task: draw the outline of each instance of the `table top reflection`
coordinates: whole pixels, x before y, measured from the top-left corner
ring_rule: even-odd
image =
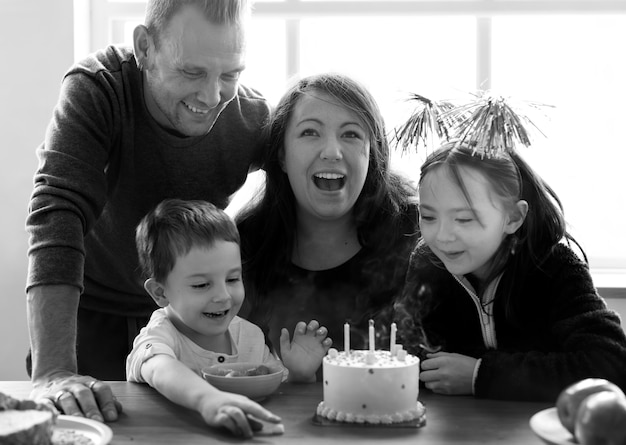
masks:
[[[283,384],[275,394],[260,403],[281,417],[285,428],[285,434],[276,436],[257,436],[247,441],[230,435],[226,432],[208,427],[198,414],[170,402],[147,385],[124,382],[108,382],[125,410],[119,421],[108,424],[115,433],[110,445],[134,444],[182,444],[189,445],[215,443],[294,444],[300,445],[341,443],[348,444],[376,443],[446,445],[451,444],[484,444],[530,445],[544,443],[534,433],[528,424],[532,415],[551,406],[545,403],[482,400],[471,397],[446,396],[434,394],[427,390],[421,390],[419,398],[426,408],[426,424],[423,428],[355,426],[318,426],[312,420],[317,405],[322,399],[322,387],[320,383],[310,384]],[[30,381],[0,382],[0,391],[18,398],[27,398],[31,390]]]

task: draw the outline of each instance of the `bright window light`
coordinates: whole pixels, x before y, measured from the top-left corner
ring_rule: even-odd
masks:
[[[522,148],[524,155],[561,197],[572,233],[586,250],[597,286],[626,287],[626,213],[623,192],[626,188],[626,143],[622,135],[626,116],[626,58],[622,56],[626,33],[626,2],[618,0],[325,0],[256,0],[249,35],[247,67],[241,81],[258,90],[275,104],[293,78],[326,71],[344,72],[365,84],[376,97],[386,119],[389,132],[403,122],[411,110],[404,100],[410,91],[435,98],[461,97],[480,88],[490,88],[506,96],[554,105],[548,112],[548,118],[537,123],[549,138],[536,138],[531,149]],[[91,52],[110,42],[132,44],[132,30],[143,18],[145,0],[89,0],[91,14],[82,13],[80,17],[91,17],[88,36],[77,35],[77,41],[88,41]],[[423,155],[402,156],[396,152],[393,165],[416,180]],[[236,198],[237,206],[244,202],[255,187],[248,184]],[[256,184],[263,176],[255,173],[249,183]]]

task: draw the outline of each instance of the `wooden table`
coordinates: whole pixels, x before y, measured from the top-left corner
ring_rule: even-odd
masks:
[[[543,443],[533,432],[529,426],[529,419],[535,413],[550,406],[546,403],[508,402],[476,399],[472,397],[440,396],[423,389],[419,398],[426,407],[427,423],[422,429],[415,428],[347,426],[317,426],[312,423],[313,414],[318,403],[322,398],[322,388],[319,384],[283,384],[276,393],[261,403],[282,418],[286,431],[282,436],[258,436],[246,442],[257,444],[294,444],[299,445],[340,443],[344,444],[381,443],[441,445],[446,444],[477,444],[538,445]],[[122,382],[108,382],[124,407],[124,413],[118,421],[109,424],[115,435],[110,445],[171,444],[190,445],[216,443],[241,443],[245,441],[207,426],[197,414],[170,402],[147,385]],[[18,382],[0,382],[0,391],[18,398],[27,398],[31,389],[30,381]]]

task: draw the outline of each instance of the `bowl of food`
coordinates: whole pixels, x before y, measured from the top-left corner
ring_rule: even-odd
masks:
[[[283,379],[283,368],[279,365],[269,366],[265,364],[243,362],[241,363],[224,363],[218,364],[202,369],[202,373],[203,377],[206,381],[220,390],[240,394],[257,401],[267,397],[277,390]]]

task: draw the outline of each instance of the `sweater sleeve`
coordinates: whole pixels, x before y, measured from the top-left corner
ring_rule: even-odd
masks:
[[[142,365],[148,360],[156,355],[163,354],[178,360],[180,350],[177,346],[176,332],[174,327],[166,321],[166,317],[155,313],[146,327],[142,328],[133,343],[133,348],[127,357],[126,364],[126,369],[127,381],[134,382],[145,383],[141,373]]]
[[[29,236],[29,265],[27,287],[49,284],[67,284],[83,288],[84,237],[100,214],[105,203],[107,186],[105,176],[105,170],[113,137],[112,94],[90,74],[74,70],[65,77],[61,87],[60,98],[56,106],[43,143],[37,150],[39,165],[34,177],[34,187],[31,197],[26,225]]]
[[[618,315],[608,309],[604,301],[597,293],[586,265],[578,259],[572,251],[564,246],[557,246],[558,255],[541,268],[545,278],[526,277],[527,281],[541,283],[542,290],[530,286],[523,286],[530,293],[524,296],[537,314],[532,322],[523,324],[527,335],[518,341],[523,346],[488,351],[483,355],[475,384],[475,392],[478,397],[505,399],[555,401],[560,391],[570,384],[588,377],[606,378],[626,390],[626,338]]]

